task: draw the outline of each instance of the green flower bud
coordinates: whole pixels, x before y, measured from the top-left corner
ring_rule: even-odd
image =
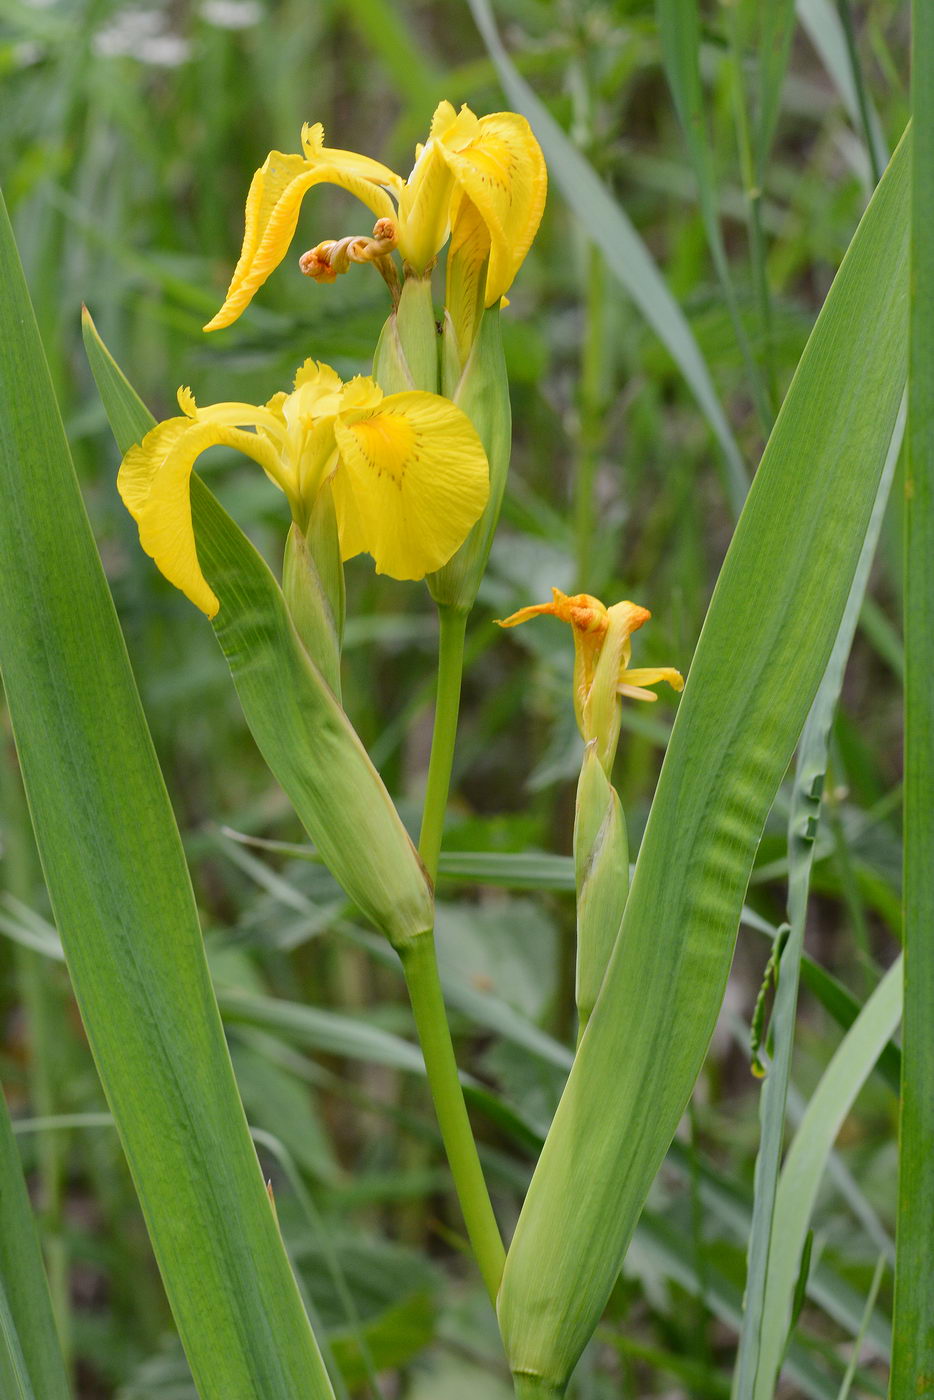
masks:
[[[594,1006],[619,929],[628,893],[629,875],[627,831],[619,797],[606,776],[598,754],[596,740],[586,747],[577,793],[574,839],[574,854],[577,894],[577,949],[576,994],[579,1022],[578,1036],[582,1035]]]
[[[286,542],[283,565],[283,590],[292,622],[309,655],[339,701],[341,697],[340,665],[345,606],[344,574],[331,489],[327,483],[319,492],[313,506],[307,530],[303,532],[293,521]]]

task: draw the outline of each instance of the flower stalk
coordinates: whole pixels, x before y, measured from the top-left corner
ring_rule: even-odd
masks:
[[[488,1294],[494,1306],[505,1263],[505,1251],[484,1178],[463,1095],[440,982],[433,934],[429,932],[397,947],[403,967],[438,1123],[470,1242]]]

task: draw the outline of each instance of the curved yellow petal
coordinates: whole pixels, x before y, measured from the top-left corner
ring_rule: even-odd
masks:
[[[412,391],[387,396],[375,409],[342,412],[334,424],[341,463],[332,480],[343,559],[364,551],[373,555],[377,571],[401,579],[418,579],[440,567],[452,556],[482,512],[489,495],[489,468],[481,441],[466,415],[447,399],[426,392]]]
[[[465,195],[456,200],[446,270],[445,307],[451,318],[456,334],[461,363],[465,363],[476,335],[486,302],[486,285],[491,246],[490,231],[475,204]]]
[[[213,421],[203,422],[180,416],[160,423],[126,453],[118,473],[117,484],[123,502],[138,524],[141,547],[149,554],[165,577],[212,619],[221,605],[204,577],[199,564],[192,522],[190,498],[190,477],[196,458],[210,446],[222,443],[239,449],[269,470],[275,455],[271,444],[254,434]]]
[[[677,669],[664,667],[662,668],[636,668],[623,670],[619,677],[619,686],[621,693],[631,694],[635,691],[641,692],[635,697],[656,699],[656,696],[643,688],[666,681],[676,692],[684,689],[684,678]]]
[[[301,136],[305,159],[311,163],[339,168],[350,176],[356,177],[395,189],[400,189],[404,182],[398,174],[378,161],[357,153],[335,148],[329,148],[324,146],[324,129],[321,123],[304,123]]]
[[[311,163],[302,156],[271,152],[263,166],[254,174],[246,204],[244,238],[241,253],[222,308],[203,329],[210,331],[231,325],[247,306],[255,293],[285,257],[296,229],[302,199],[309,189],[320,183],[337,184],[360,200],[379,218],[395,218],[395,206],[386,191],[371,180],[336,165]]]
[[[526,119],[518,114],[505,112],[492,114],[478,119],[475,132],[467,142],[453,149],[447,140],[439,145],[459,187],[477,207],[490,232],[491,251],[486,293],[486,305],[493,305],[507,291],[527,253],[540,223],[547,191],[547,173],[541,150]]]
[[[399,197],[398,246],[405,261],[418,273],[425,272],[433,262],[448,237],[452,196],[454,192],[454,179],[438,141],[432,138],[420,152],[410,176]]]

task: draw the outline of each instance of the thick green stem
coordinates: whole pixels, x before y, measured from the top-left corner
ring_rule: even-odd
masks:
[[[526,1373],[514,1374],[514,1392],[516,1400],[560,1400],[564,1393],[564,1388],[558,1388],[545,1380],[541,1377]]]
[[[505,1262],[505,1251],[490,1200],[465,1105],[439,979],[433,935],[428,933],[404,944],[399,949],[440,1131],[472,1248],[491,1300],[495,1302]]]
[[[452,768],[457,730],[467,613],[439,604],[439,657],[434,727],[419,846],[419,853],[432,881],[436,881]]]

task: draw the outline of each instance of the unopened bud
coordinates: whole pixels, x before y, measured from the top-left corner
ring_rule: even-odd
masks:
[[[576,996],[578,1011],[578,1036],[582,1035],[594,1007],[622,920],[629,884],[628,845],[625,821],[618,795],[608,780],[598,755],[596,741],[586,747],[577,793],[574,834],[574,855],[577,895],[577,945]]]

